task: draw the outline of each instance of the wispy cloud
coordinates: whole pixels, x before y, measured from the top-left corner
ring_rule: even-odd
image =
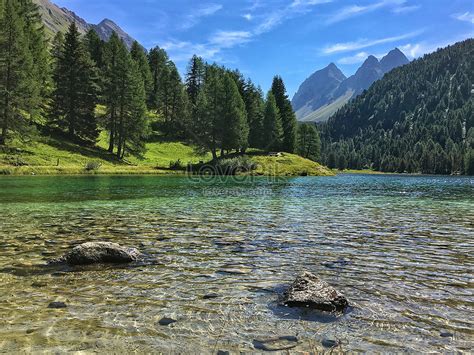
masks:
[[[259,0],[253,0],[242,17],[249,21],[254,21],[257,23],[251,29],[243,31],[229,31],[219,30],[210,35],[207,41],[200,43],[193,43],[189,41],[170,40],[164,43],[160,46],[169,52],[174,61],[178,62],[188,60],[194,53],[208,60],[224,61],[221,54],[223,50],[235,47],[250,42],[256,37],[271,30],[291,18],[308,13],[316,5],[332,2],[334,0],[293,0],[288,4],[274,9],[272,4],[268,9],[269,11],[259,14],[255,11],[262,12],[261,8],[266,8],[266,4]],[[209,16],[222,9],[221,5],[212,4],[202,8],[191,16],[190,15],[182,29],[188,29],[196,25],[202,17]]]
[[[213,3],[204,5],[196,9],[192,13],[185,16],[184,20],[180,27],[183,30],[187,30],[195,26],[205,17],[211,16],[222,9],[224,7],[220,4],[216,4]]]
[[[443,48],[449,45],[451,45],[457,42],[462,41],[468,38],[472,38],[472,33],[467,33],[452,38],[448,40],[439,41],[433,42],[429,42],[425,41],[413,43],[409,43],[398,47],[404,52],[408,58],[413,59],[417,58],[425,54],[433,52],[440,48]]]
[[[230,48],[241,44],[246,43],[252,38],[252,33],[247,31],[217,31],[210,39],[210,44],[214,45],[219,48],[223,49],[224,48]]]
[[[419,5],[411,5],[409,6],[403,6],[395,7],[392,11],[393,13],[398,14],[403,14],[415,11],[421,8],[421,6]]]
[[[452,17],[458,20],[463,21],[469,22],[472,24],[474,24],[474,13],[472,13],[468,11],[469,12],[467,12],[460,14],[453,14]]]
[[[339,10],[328,18],[327,24],[333,24],[347,19],[374,11],[384,7],[392,6],[396,6],[400,7],[406,3],[406,0],[383,0],[367,5],[353,5],[345,7]]]
[[[347,64],[347,65],[360,63],[364,61],[369,55],[369,53],[365,52],[358,52],[360,53],[356,53],[355,55],[342,58],[337,61],[338,64]]]
[[[269,12],[261,16],[261,20],[254,32],[257,35],[265,33],[280,25],[284,22],[296,16],[303,15],[309,12],[313,6],[333,2],[333,0],[293,0],[290,4],[286,6]]]
[[[370,47],[381,44],[397,42],[406,39],[415,37],[419,35],[425,31],[423,30],[416,31],[397,36],[383,38],[371,40],[369,39],[361,39],[353,42],[337,43],[323,48],[322,53],[327,55],[336,53],[347,52],[358,50]]]

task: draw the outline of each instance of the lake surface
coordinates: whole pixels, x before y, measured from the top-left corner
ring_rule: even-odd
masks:
[[[181,177],[0,177],[0,352],[36,351],[181,352],[254,351],[254,340],[283,336],[297,336],[295,351],[324,351],[322,340],[329,339],[340,342],[338,351],[444,351],[473,351],[474,344],[474,178],[462,177],[341,175],[336,177],[311,177],[271,180],[264,178],[243,181],[223,180],[202,181]],[[344,293],[353,305],[345,314],[333,315],[278,306],[278,297],[298,273],[305,270],[313,272]],[[49,269],[42,266],[48,259],[61,255],[78,243],[95,240],[112,241],[139,248],[147,257],[146,263],[125,267],[97,266],[78,269]],[[48,303],[61,300],[69,306],[64,309],[48,309]],[[158,325],[164,316],[178,321],[168,326]],[[217,294],[217,298],[204,298],[211,293]]]

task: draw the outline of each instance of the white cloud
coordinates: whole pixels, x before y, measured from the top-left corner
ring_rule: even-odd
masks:
[[[369,53],[365,52],[360,52],[352,56],[342,58],[337,61],[338,64],[353,64],[362,63],[369,55]]]
[[[474,13],[472,13],[468,11],[469,12],[467,12],[460,14],[453,14],[452,17],[458,20],[463,21],[469,22],[472,24],[474,24]]]
[[[210,43],[219,47],[220,48],[229,48],[248,42],[252,38],[252,33],[247,31],[218,31],[210,38]]]
[[[344,52],[348,52],[366,48],[381,44],[396,42],[402,40],[418,36],[425,31],[423,30],[417,31],[401,35],[372,40],[366,39],[361,39],[353,42],[337,43],[326,47],[322,49],[323,54],[330,54]]]
[[[392,10],[393,13],[400,14],[406,13],[418,10],[418,9],[422,7],[419,5],[413,5],[409,6],[403,6],[397,7]]]
[[[257,14],[254,12],[268,6],[260,0],[253,0],[250,7],[245,10],[248,11],[241,16],[249,21],[256,21],[257,23],[254,28],[247,31],[226,31],[220,30],[213,33],[206,42],[200,43],[194,43],[187,41],[171,40],[161,45],[161,47],[168,51],[173,60],[177,62],[188,60],[194,53],[208,60],[224,61],[220,54],[225,49],[227,49],[250,42],[253,38],[269,31],[291,18],[308,13],[313,6],[334,1],[335,0],[292,0],[288,5],[275,9],[270,8],[269,11],[262,14]],[[196,25],[202,17],[209,16],[222,9],[221,5],[212,4],[202,8],[191,16],[188,16],[186,23],[181,29],[188,29]]]
[[[287,20],[292,18],[296,16],[305,14],[309,12],[313,6],[333,2],[333,0],[293,0],[290,4],[285,7],[269,12],[262,16],[262,20],[254,31],[257,35],[265,33],[271,30],[281,24]]]
[[[357,16],[374,11],[381,8],[389,6],[400,6],[406,3],[406,0],[383,0],[371,4],[362,6],[358,5],[352,5],[341,9],[328,18],[327,24],[331,24],[335,23]]]
[[[405,53],[408,58],[413,59],[423,56],[424,54],[431,53],[437,50],[437,49],[446,47],[460,41],[462,41],[468,38],[472,38],[472,34],[467,33],[467,34],[462,35],[454,37],[448,40],[441,41],[435,42],[428,42],[426,41],[414,43],[409,43],[405,45],[399,46],[399,49]]]
[[[221,10],[223,6],[219,4],[207,4],[202,6],[197,9],[195,9],[193,13],[185,16],[184,20],[180,27],[183,30],[187,30],[195,26],[200,22],[202,18],[210,16]]]

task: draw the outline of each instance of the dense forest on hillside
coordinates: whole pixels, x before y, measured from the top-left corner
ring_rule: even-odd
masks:
[[[371,86],[366,92],[339,110],[326,124],[322,125],[322,160],[328,167],[343,169],[349,168],[354,169],[370,168],[386,172],[398,172],[440,174],[474,174],[474,110],[472,89],[474,72],[474,39],[469,39],[425,56],[405,66],[393,70]]]
[[[102,131],[108,132],[109,151],[121,160],[128,155],[140,156],[146,148],[145,144],[156,131],[168,138],[190,141],[199,149],[212,153],[214,159],[232,152],[244,153],[249,147],[268,151],[301,152],[304,156],[315,160],[319,159],[319,132],[306,126],[299,129],[282,78],[275,75],[271,88],[265,98],[262,90],[236,70],[204,62],[202,58],[195,56],[190,60],[184,81],[165,51],[158,47],[145,51],[136,41],[129,49],[115,32],[106,43],[92,30],[82,36],[73,22],[66,33],[58,32],[52,41],[48,42],[37,6],[30,0],[5,0],[0,3],[0,148],[17,139],[27,140],[38,131],[42,134],[60,134],[63,138],[85,146],[94,146]]]

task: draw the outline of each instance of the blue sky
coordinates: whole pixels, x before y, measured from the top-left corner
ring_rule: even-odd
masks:
[[[106,17],[113,20],[146,47],[159,46],[166,49],[183,74],[189,58],[195,53],[212,62],[239,69],[265,90],[269,88],[273,75],[278,74],[283,77],[290,95],[294,94],[301,82],[313,72],[334,61],[346,75],[352,75],[364,59],[371,53],[379,57],[398,46],[410,59],[463,39],[474,37],[474,0],[201,0],[52,0],[57,4],[68,8],[92,23],[97,23]]]

